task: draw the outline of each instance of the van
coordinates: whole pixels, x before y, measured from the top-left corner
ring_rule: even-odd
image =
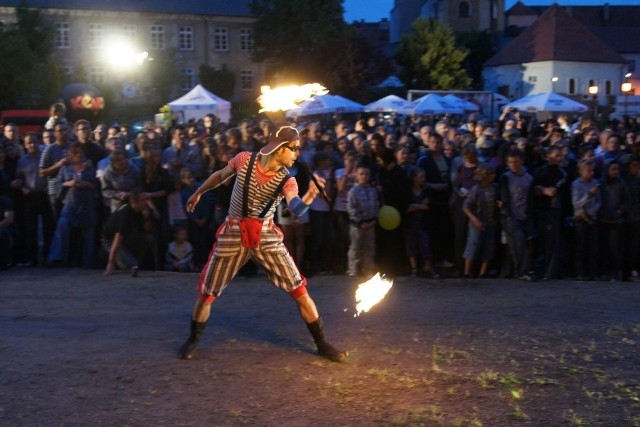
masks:
[[[18,129],[19,135],[23,136],[30,132],[40,133],[43,129],[50,116],[50,113],[48,109],[37,110],[22,109],[20,110],[3,110],[0,114],[0,122],[3,126],[7,124],[12,123],[16,125]]]

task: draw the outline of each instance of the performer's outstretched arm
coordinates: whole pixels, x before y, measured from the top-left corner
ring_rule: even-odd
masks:
[[[208,191],[215,188],[231,177],[236,173],[234,169],[229,166],[227,166],[212,174],[189,198],[186,204],[186,210],[189,212],[194,212],[195,208],[199,201],[201,196]]]

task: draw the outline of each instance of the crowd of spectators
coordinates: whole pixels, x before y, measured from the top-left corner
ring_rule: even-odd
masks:
[[[353,121],[337,118],[300,121],[301,151],[290,172],[305,193],[311,172],[326,179],[325,197],[317,197],[306,214],[298,218],[283,205],[277,207],[276,220],[283,230],[286,245],[306,275],[329,274],[369,275],[377,270],[387,274],[433,277],[516,277],[527,281],[565,278],[640,281],[640,121],[596,123],[584,117],[560,116],[543,121],[507,108],[495,122],[482,121],[474,112],[466,117],[403,117],[378,115]],[[206,194],[194,213],[185,212],[185,202],[200,183],[240,151],[258,151],[275,127],[268,119],[244,120],[233,127],[219,122],[210,114],[198,122],[164,128],[150,125],[133,135],[127,125],[109,126],[81,120],[71,123],[52,109],[52,118],[41,133],[18,134],[16,125],[5,124],[0,142],[0,268],[23,266],[103,268],[106,275],[123,268],[136,276],[141,268],[197,272],[206,262],[217,229],[227,214],[233,179]],[[381,205],[392,206],[400,213],[400,226],[390,230],[379,227],[375,218]],[[245,274],[260,274],[248,267]]]

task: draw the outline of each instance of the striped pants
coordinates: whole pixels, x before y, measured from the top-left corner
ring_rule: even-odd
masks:
[[[262,232],[259,247],[251,249],[243,247],[238,221],[232,217],[227,217],[226,221],[220,226],[216,233],[216,242],[213,247],[208,260],[201,273],[198,288],[199,292],[204,295],[213,295],[218,297],[235,276],[239,270],[250,258],[264,270],[268,279],[278,287],[288,292],[292,291],[304,284],[305,280],[301,275],[293,259],[287,250],[283,242],[283,232],[274,224],[272,219],[264,220],[262,228]]]

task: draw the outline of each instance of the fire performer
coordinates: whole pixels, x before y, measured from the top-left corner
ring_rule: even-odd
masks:
[[[283,243],[283,234],[273,221],[276,206],[284,197],[290,210],[299,216],[303,214],[321,190],[324,180],[317,176],[310,184],[308,190],[301,198],[298,194],[298,187],[294,177],[289,176],[287,167],[291,167],[300,153],[300,138],[297,130],[289,126],[282,126],[270,137],[269,142],[259,153],[241,152],[228,162],[227,166],[211,175],[194,193],[188,200],[185,208],[192,212],[204,193],[216,187],[232,176],[236,176],[228,216],[216,233],[217,240],[201,273],[198,287],[199,295],[193,310],[190,336],[178,352],[181,359],[192,359],[203,330],[210,315],[211,304],[222,292],[245,263],[251,258],[265,271],[267,278],[277,286],[290,294],[297,303],[299,312],[315,341],[319,355],[336,362],[343,360],[349,353],[335,348],[325,340],[322,320],[315,305],[306,288],[306,278],[302,276]]]

